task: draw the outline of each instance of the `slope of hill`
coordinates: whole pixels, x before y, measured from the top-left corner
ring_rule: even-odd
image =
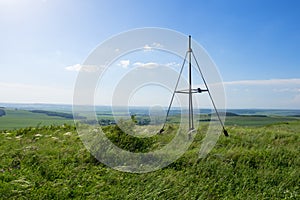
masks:
[[[299,145],[300,141],[300,121],[295,121],[258,127],[249,128],[234,126],[228,128],[231,137],[226,138],[221,136],[213,150],[205,159],[199,160],[197,155],[202,137],[202,128],[198,133],[194,141],[187,152],[179,159],[169,166],[154,172],[143,174],[133,174],[116,171],[100,163],[90,155],[82,144],[74,127],[69,125],[55,126],[47,126],[32,128],[24,128],[12,131],[0,131],[0,152],[1,156],[0,165],[0,199],[67,199],[72,198],[87,199],[300,199],[300,159],[299,155],[300,149]],[[111,135],[117,131],[111,126]]]

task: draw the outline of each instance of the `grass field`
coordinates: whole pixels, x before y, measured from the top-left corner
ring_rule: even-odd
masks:
[[[61,105],[43,105],[21,104],[11,105],[9,104],[5,106],[11,106],[5,109],[7,115],[0,117],[0,130],[11,129],[24,128],[29,126],[34,127],[38,125],[42,126],[45,125],[52,125],[73,124],[73,120],[62,117],[56,116],[49,116],[45,114],[39,113],[33,113],[29,110],[47,110],[56,112],[61,113],[65,113],[72,114],[71,106]],[[296,120],[300,119],[300,110],[285,110],[243,109],[237,109],[235,110],[229,110],[229,112],[233,112],[239,114],[239,116],[227,116],[226,119],[225,124],[229,126],[262,126],[275,123]],[[98,120],[107,120],[114,121],[115,119],[111,112],[110,107],[99,107],[97,112],[97,116]],[[146,119],[148,114],[148,109],[143,108],[133,110],[133,112],[138,114],[136,119]],[[178,123],[180,120],[179,115],[170,115],[168,119],[170,123]],[[122,111],[115,112],[116,118],[123,118],[126,114],[127,111],[121,110]],[[202,119],[210,119],[206,114],[201,114],[207,117],[200,117]],[[17,109],[12,107],[12,106],[21,107]],[[210,110],[204,111],[205,112],[211,112]],[[299,117],[290,117],[293,115]],[[195,115],[195,119],[199,117]]]
[[[287,122],[296,120],[300,119],[299,117],[295,117],[279,116],[254,116],[248,115],[250,116],[234,116],[226,117],[225,125],[232,126],[236,125],[239,126],[246,126],[257,127],[266,125],[271,124],[283,122]]]
[[[70,125],[50,126],[42,126],[35,128],[29,128],[0,132],[0,199],[67,199],[71,198],[82,199],[300,199],[300,159],[299,155],[300,149],[300,120],[295,120],[287,122],[273,124],[257,127],[228,126],[230,137],[221,136],[217,144],[205,159],[198,160],[198,153],[205,126],[200,129],[194,141],[187,152],[174,163],[160,170],[144,174],[134,174],[116,171],[105,166],[93,158],[82,144],[74,127]],[[115,127],[111,125],[111,135],[116,131]],[[167,137],[159,135],[155,137]]]
[[[66,123],[67,124],[73,124],[74,122],[73,120],[67,119],[62,117],[50,116],[45,115],[47,114],[33,113],[27,110],[9,109],[5,109],[6,115],[1,117],[0,118],[0,130],[9,129],[13,129],[29,127],[31,126],[34,127],[38,125],[42,126],[45,125],[61,125]]]

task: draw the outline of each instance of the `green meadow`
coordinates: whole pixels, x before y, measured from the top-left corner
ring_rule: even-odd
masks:
[[[15,129],[28,127],[32,127],[48,125],[61,125],[66,123],[67,124],[72,124],[74,123],[72,119],[67,119],[63,117],[55,116],[49,116],[45,114],[39,113],[33,113],[27,110],[13,109],[5,109],[6,115],[0,117],[0,130],[7,129]]]
[[[53,112],[57,115],[51,116],[44,113],[38,112],[32,112],[34,109],[29,110],[28,108],[24,109],[9,108],[5,108],[6,115],[0,117],[0,130],[8,130],[21,128],[51,125],[74,124],[73,119],[67,118],[63,114],[70,115],[73,113],[68,108],[59,110],[60,109],[54,109],[50,107],[40,107],[41,110],[46,112]],[[275,123],[292,121],[300,119],[299,111],[279,110],[272,111],[264,110],[237,110],[237,112],[242,112],[242,114],[231,116],[226,117],[225,125],[230,126],[246,126],[257,127]],[[97,117],[99,122],[103,121],[115,121],[114,117],[110,111],[97,111]],[[144,120],[148,118],[144,116],[149,112],[142,109],[136,111],[141,115],[137,115],[137,120]],[[206,114],[201,114],[200,117],[196,115],[200,120],[200,124],[204,124],[211,118]],[[179,115],[172,115],[168,118],[170,123],[179,123],[180,121]],[[119,119],[125,116],[124,111],[113,113]],[[51,111],[44,111],[50,108]],[[101,106],[99,109],[103,109]]]
[[[300,119],[289,117],[227,117],[228,137],[221,136],[213,150],[203,159],[198,158],[199,149],[207,127],[204,123],[198,130],[195,139],[186,153],[172,164],[157,171],[143,174],[136,174],[117,171],[106,166],[98,161],[86,150],[70,120],[33,113],[26,111],[12,111],[7,113],[7,118],[1,117],[0,146],[0,199],[144,199],[300,199],[300,133]],[[120,132],[119,128],[114,125],[104,127],[110,137],[118,146],[131,149],[138,149],[150,151],[164,142],[172,140],[173,134],[154,135],[154,140],[149,139],[137,142]],[[13,129],[10,123],[15,124]]]

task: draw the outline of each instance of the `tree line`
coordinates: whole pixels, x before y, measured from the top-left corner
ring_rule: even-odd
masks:
[[[3,116],[7,115],[6,114],[5,110],[4,109],[0,109],[0,117]]]
[[[30,112],[34,113],[38,113],[45,114],[49,116],[55,116],[62,117],[68,119],[73,119],[73,117],[74,119],[73,114],[67,113],[57,112],[53,111],[39,110],[31,110]],[[84,119],[87,117],[82,117],[76,116],[76,119]]]

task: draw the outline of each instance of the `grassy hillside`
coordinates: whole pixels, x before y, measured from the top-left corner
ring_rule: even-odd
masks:
[[[0,131],[0,199],[66,199],[70,198],[87,199],[300,199],[300,160],[299,156],[300,148],[300,121],[281,123],[259,127],[248,128],[237,126],[229,127],[230,138],[221,137],[213,150],[206,159],[198,160],[198,153],[203,130],[198,130],[198,135],[188,151],[179,160],[165,168],[151,173],[141,174],[133,174],[116,171],[105,166],[94,159],[84,147],[76,132],[75,128],[69,125],[57,126],[46,126],[34,128],[26,128],[10,131]],[[111,134],[117,129],[110,126]]]

